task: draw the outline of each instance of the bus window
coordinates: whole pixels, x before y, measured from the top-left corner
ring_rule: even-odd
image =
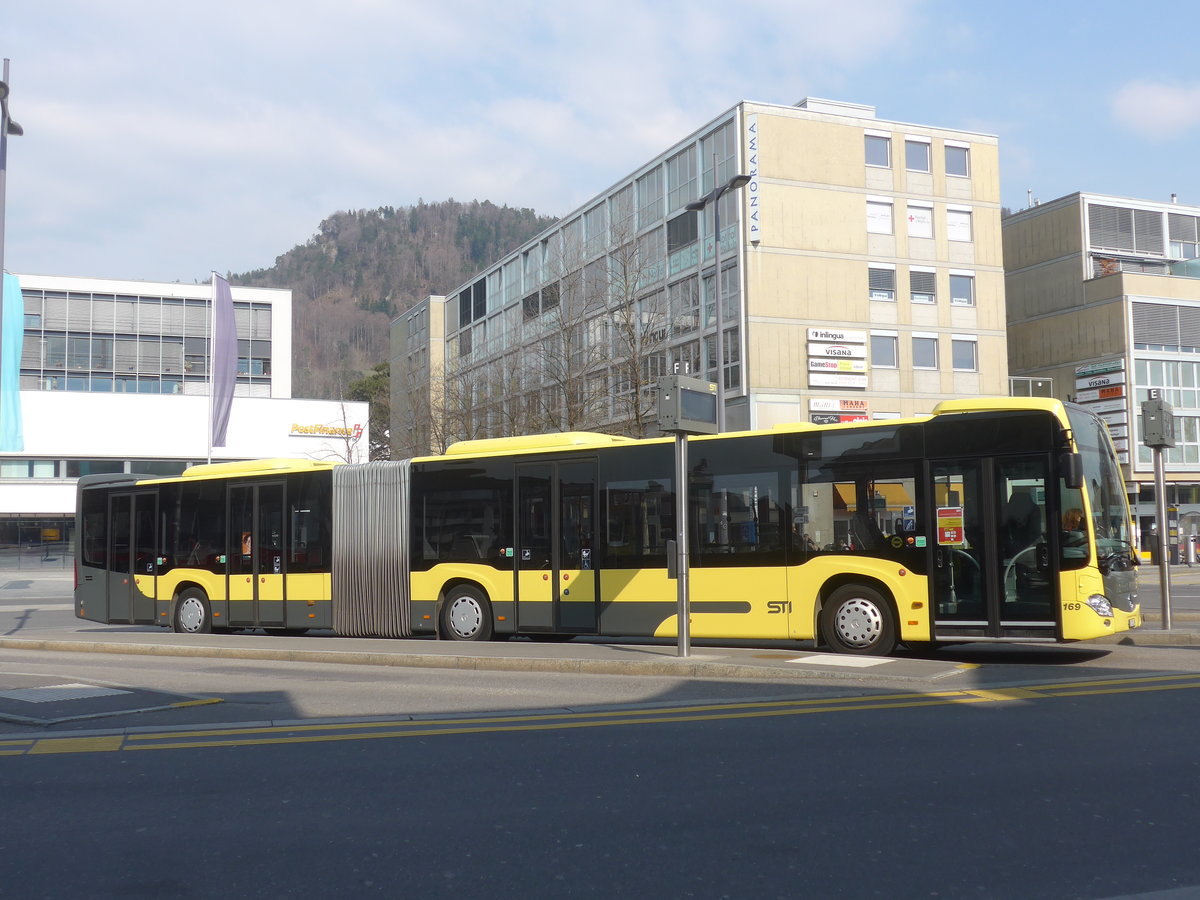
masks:
[[[692,537],[696,565],[729,565],[731,555],[753,554],[759,564],[768,564],[773,556],[776,563],[782,564],[787,529],[791,520],[786,483],[789,475],[776,471],[714,473],[708,470],[708,458],[702,458],[692,469],[692,480],[689,490],[690,519],[696,530]]]
[[[328,473],[315,473],[291,477],[288,484],[289,510],[289,547],[287,569],[288,573],[321,572],[327,569],[331,545],[330,522],[331,518],[330,505],[331,480]]]
[[[675,536],[675,495],[660,480],[650,478],[635,480],[613,481],[604,485],[607,501],[606,566],[624,568],[665,565],[665,542]]]
[[[173,559],[176,566],[204,569],[216,573],[224,573],[225,519],[225,482],[214,480],[165,486],[159,490],[167,523],[166,545],[169,559]]]
[[[108,492],[94,489],[82,491],[81,501],[83,532],[80,539],[81,561],[88,566],[105,568],[107,564],[108,514]]]
[[[919,530],[917,507],[916,481],[912,464],[880,464],[867,467],[811,466],[802,491],[805,501],[801,516],[804,520],[800,543],[810,552],[838,552],[895,558],[897,553],[913,549],[916,543],[911,540]]]
[[[418,542],[414,542],[414,564],[430,565],[450,561],[471,562],[486,561],[493,566],[508,568],[512,563],[512,527],[511,478],[500,472],[490,472],[476,465],[471,467],[451,466],[423,471],[414,501]]]

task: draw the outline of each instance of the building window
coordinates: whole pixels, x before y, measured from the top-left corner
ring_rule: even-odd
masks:
[[[961,145],[956,143],[946,142],[945,147],[945,167],[947,176],[969,177],[969,150],[967,145]]]
[[[686,211],[667,222],[667,250],[669,254],[695,243],[698,239],[698,214],[693,211]]]
[[[972,240],[972,215],[970,209],[947,207],[947,240],[968,242]]]
[[[1162,255],[1164,250],[1163,217],[1158,211],[1140,210],[1096,204],[1088,204],[1088,215],[1090,242],[1092,248],[1101,248]]]
[[[891,168],[890,154],[890,138],[883,136],[869,134],[865,135],[865,160],[867,166]]]
[[[877,368],[898,368],[898,337],[895,333],[872,332],[870,337],[871,365]]]
[[[911,172],[921,172],[926,173],[930,172],[930,142],[923,140],[905,139],[905,153],[906,169]]]
[[[866,210],[867,232],[879,234],[893,234],[893,207],[891,201],[868,200],[866,204]]]
[[[585,252],[588,257],[594,256],[601,252],[605,247],[607,239],[607,225],[605,219],[605,208],[603,204],[598,204],[585,213],[583,221],[585,234]]]
[[[918,238],[933,238],[933,211],[931,205],[909,203],[907,208],[908,236]]]
[[[889,301],[895,301],[895,266],[870,265],[868,269],[869,295],[870,300]]]
[[[975,305],[975,294],[974,287],[975,279],[972,274],[958,273],[952,271],[949,276],[950,292],[950,301],[952,305],[958,305],[971,306]]]
[[[978,370],[977,357],[977,343],[975,338],[967,336],[953,336],[952,341],[952,366],[955,371],[968,371],[972,372]]]
[[[914,335],[912,341],[913,365],[914,369],[938,369],[938,337],[930,335]]]
[[[701,193],[698,189],[698,176],[695,147],[689,147],[667,160],[666,166],[668,197],[668,212],[683,208]]]
[[[660,220],[663,216],[663,176],[661,167],[656,167],[639,178],[636,183],[639,228],[644,228]]]
[[[910,295],[912,303],[929,304],[936,303],[936,272],[932,269],[914,268],[910,268]]]
[[[1175,258],[1186,259],[1192,259],[1200,256],[1200,222],[1195,216],[1172,213],[1168,213],[1168,222],[1170,246],[1170,255]]]

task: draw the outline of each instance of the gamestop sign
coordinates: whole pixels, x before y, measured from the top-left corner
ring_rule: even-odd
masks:
[[[362,435],[363,426],[359,424],[340,426],[335,426],[320,424],[305,424],[293,423],[288,436],[358,439]]]

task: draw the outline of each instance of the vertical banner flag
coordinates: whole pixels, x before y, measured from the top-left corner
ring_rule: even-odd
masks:
[[[19,374],[24,332],[24,319],[23,300],[18,277],[4,272],[0,292],[0,334],[2,340],[0,347],[0,451],[20,451],[24,450],[19,385]]]
[[[214,272],[212,276],[213,300],[213,326],[211,360],[211,447],[226,447],[226,436],[236,381],[237,349],[236,327],[232,297],[228,281]]]

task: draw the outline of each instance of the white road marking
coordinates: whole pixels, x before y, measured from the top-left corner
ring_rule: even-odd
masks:
[[[895,661],[889,658],[847,656],[832,654],[825,654],[791,659],[789,663],[852,667],[863,668],[875,666]]]

